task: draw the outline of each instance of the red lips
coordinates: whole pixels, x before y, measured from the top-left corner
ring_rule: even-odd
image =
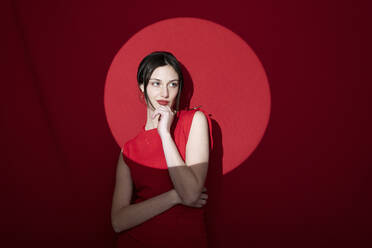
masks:
[[[168,105],[169,101],[161,100],[157,100],[157,102],[161,105]]]

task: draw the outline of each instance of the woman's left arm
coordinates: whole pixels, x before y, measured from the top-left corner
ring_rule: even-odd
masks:
[[[198,200],[203,189],[208,169],[209,155],[209,133],[208,120],[202,111],[195,111],[192,122],[186,147],[186,161],[183,160],[179,153],[175,143],[169,132],[164,132],[160,135],[169,172],[171,178],[175,189],[184,203],[187,204],[191,204]]]

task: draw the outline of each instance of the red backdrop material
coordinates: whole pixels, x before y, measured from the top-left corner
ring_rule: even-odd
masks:
[[[110,211],[116,164],[120,149],[112,136],[106,121],[103,94],[106,75],[112,60],[125,41],[142,28],[150,24],[167,18],[187,16],[207,19],[227,27],[246,41],[261,60],[270,82],[272,106],[268,128],[260,144],[250,157],[237,168],[222,178],[219,194],[212,199],[216,218],[212,220],[210,236],[213,247],[371,247],[371,179],[370,132],[371,120],[368,114],[371,85],[360,69],[369,62],[361,56],[365,52],[361,35],[368,32],[367,1],[306,1],[196,1],[178,2],[176,6],[173,1],[152,2],[120,1],[108,2],[82,1],[1,1],[3,59],[1,91],[1,163],[2,167],[1,242],[7,247],[37,246],[46,247],[114,247],[115,236],[110,224]]]

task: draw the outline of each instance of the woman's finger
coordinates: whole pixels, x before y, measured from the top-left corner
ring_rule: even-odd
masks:
[[[167,110],[171,113],[173,113],[172,109],[168,106],[166,106]]]
[[[208,195],[204,193],[203,192],[200,196],[201,199],[208,199]]]
[[[155,109],[155,110],[152,116],[152,118],[153,120],[156,116],[157,115],[159,114],[160,116],[159,109]]]
[[[204,200],[200,200],[197,202],[197,206],[198,205],[204,206],[206,203],[206,201]]]
[[[168,106],[162,106],[158,107],[160,108],[166,113],[168,113],[174,115],[174,113],[170,107]]]
[[[153,120],[155,117],[155,116],[159,114],[161,116],[165,114],[166,114],[167,110],[161,107],[157,108],[154,112],[152,116],[153,116]]]
[[[203,205],[208,201],[205,199],[200,199],[202,198],[198,199],[199,200],[195,203],[199,204],[203,204]]]
[[[165,113],[164,109],[158,108],[154,111],[154,112],[152,116],[152,119],[154,119],[158,114],[161,118],[161,116],[165,114]]]

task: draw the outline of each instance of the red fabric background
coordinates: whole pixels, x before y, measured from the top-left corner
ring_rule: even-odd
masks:
[[[370,134],[371,118],[368,114],[371,85],[361,70],[370,61],[362,55],[367,51],[362,35],[369,32],[366,1],[268,1],[233,1],[224,2],[191,0],[182,2],[166,1],[141,2],[137,1],[1,1],[3,33],[1,41],[2,54],[1,111],[1,178],[2,186],[1,215],[1,241],[9,247],[34,246],[45,247],[112,247],[115,239],[110,222],[110,210],[116,163],[120,149],[113,139],[106,122],[103,106],[103,91],[106,74],[113,57],[127,39],[140,29],[154,22],[170,17],[187,16],[204,18],[221,24],[235,32],[248,42],[263,63],[270,82],[272,102],[271,117],[267,131],[261,143],[251,157],[237,169],[223,177],[219,200],[214,202],[216,218],[211,223],[213,246],[219,247],[371,247],[371,177]]]

